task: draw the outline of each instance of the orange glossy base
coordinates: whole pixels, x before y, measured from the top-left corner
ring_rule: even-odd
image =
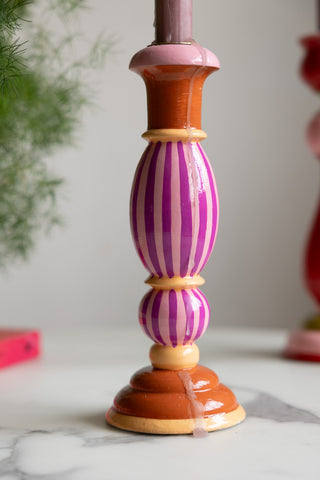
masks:
[[[232,391],[219,382],[217,375],[208,368],[198,365],[192,369],[176,370],[163,370],[149,367],[139,370],[132,378],[129,385],[121,390],[114,400],[114,405],[107,413],[106,420],[112,425],[118,428],[139,432],[161,434],[177,434],[192,433],[196,427],[209,431],[226,428],[241,422],[245,417],[245,413],[242,407],[238,405],[237,401]],[[192,386],[191,392],[188,386]]]

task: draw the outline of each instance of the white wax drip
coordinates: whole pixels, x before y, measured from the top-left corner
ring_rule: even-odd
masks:
[[[191,116],[192,100],[194,84],[195,78],[206,68],[208,63],[207,56],[205,49],[192,40],[192,44],[196,47],[199,52],[201,56],[202,62],[202,66],[199,70],[197,66],[190,80],[189,87],[187,109],[186,124],[186,128],[188,132],[189,137],[188,141],[192,143],[193,135],[193,131],[191,127]],[[195,199],[196,205],[193,206],[193,211],[196,215],[192,215],[193,223],[193,233],[199,228],[200,217],[199,219],[199,210],[198,206],[199,200],[198,196],[194,190],[192,198]],[[195,172],[195,168],[194,161],[193,157],[191,153],[191,147],[187,149],[189,167],[191,168],[192,178],[192,186],[195,190],[197,179],[197,172]],[[194,259],[196,244],[196,242],[192,242],[191,259],[188,267],[188,271],[191,272],[194,267]]]
[[[199,438],[207,436],[208,432],[205,427],[204,416],[204,408],[201,402],[198,401],[195,394],[191,377],[187,370],[182,370],[177,373],[182,382],[186,391],[186,395],[190,403],[191,411],[192,415],[194,419],[194,423],[193,436]]]

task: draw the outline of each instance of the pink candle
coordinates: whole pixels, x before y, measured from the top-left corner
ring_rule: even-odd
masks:
[[[155,43],[183,43],[192,41],[192,0],[155,0],[155,20],[154,24],[155,28]]]

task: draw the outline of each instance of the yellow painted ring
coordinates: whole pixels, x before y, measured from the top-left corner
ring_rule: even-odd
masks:
[[[118,413],[116,411],[112,406],[106,414],[106,419],[109,424],[120,429],[142,433],[157,434],[189,434],[193,433],[195,429],[202,425],[203,429],[209,432],[228,428],[236,425],[243,421],[246,415],[243,408],[240,404],[234,411],[214,415],[210,417],[201,419],[156,419],[130,416]]]

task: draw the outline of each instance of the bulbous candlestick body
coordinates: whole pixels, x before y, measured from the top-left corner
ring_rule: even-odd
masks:
[[[150,276],[146,282],[151,288],[142,299],[139,308],[139,322],[144,332],[154,343],[149,354],[153,367],[142,369],[133,376],[129,385],[120,391],[107,415],[108,422],[120,428],[142,432],[168,434],[204,432],[232,426],[244,419],[245,413],[230,390],[219,382],[218,377],[208,369],[198,365],[199,352],[194,342],[204,334],[210,320],[210,307],[206,298],[199,288],[205,281],[199,275],[210,257],[217,233],[219,217],[219,206],[217,189],[212,167],[200,143],[206,135],[201,129],[201,99],[203,83],[206,77],[220,66],[218,60],[211,52],[193,43],[174,45],[153,45],[137,53],[131,61],[130,68],[142,76],[146,84],[148,109],[148,130],[143,136],[149,142],[137,167],[131,193],[130,208],[131,230],[137,253]]]
[[[137,251],[144,265],[151,275],[161,278],[186,277],[193,277],[199,274],[207,262],[213,248],[218,226],[218,200],[216,184],[210,163],[199,143],[179,142],[159,142],[150,142],[139,164],[133,185],[131,199],[131,228]],[[198,289],[168,290],[152,289],[142,300],[139,311],[140,324],[147,335],[156,343],[174,346],[193,342],[204,333],[209,323],[210,307],[205,297]]]

